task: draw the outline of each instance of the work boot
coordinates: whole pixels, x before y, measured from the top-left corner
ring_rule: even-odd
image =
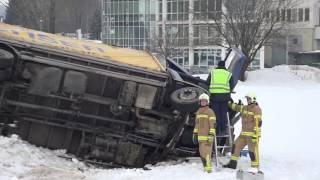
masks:
[[[208,173],[212,173],[212,169],[207,168],[205,171]]]
[[[201,160],[204,168],[206,166],[206,162],[205,158],[202,158],[201,156]]]
[[[205,170],[207,173],[211,173],[212,171],[211,156],[209,155],[207,155],[205,161],[206,162],[205,166]]]
[[[228,164],[222,166],[225,168],[227,168],[236,169],[237,165],[237,161],[233,160],[230,160]]]

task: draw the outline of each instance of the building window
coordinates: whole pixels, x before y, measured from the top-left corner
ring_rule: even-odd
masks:
[[[221,44],[221,40],[218,35],[218,34],[213,26],[214,25],[194,25],[194,33],[193,31],[194,39],[194,45],[198,46],[200,45],[204,46],[205,45],[210,45]]]
[[[280,10],[276,10],[276,21],[279,22],[281,18],[281,14]]]
[[[320,24],[320,7],[319,9],[318,13],[319,11],[319,17],[318,15],[319,19],[318,17],[319,21],[319,26]]]
[[[194,55],[194,65],[198,66],[199,64],[199,59],[198,52],[195,52]]]
[[[189,40],[189,26],[185,24],[175,24],[173,25],[167,25],[166,28],[166,32],[165,36],[166,40],[168,46],[172,47],[176,46],[179,47],[184,46],[188,46]]]
[[[137,49],[141,49],[150,50],[155,47],[151,43],[156,30],[155,18],[156,8],[155,3],[158,1],[154,0],[104,0],[105,3],[104,8],[105,13],[103,19],[103,30],[102,34],[103,38],[103,41],[109,44],[117,45],[123,47],[128,47]]]
[[[175,21],[180,20],[178,21],[188,20],[189,5],[189,1],[187,0],[167,0],[167,19],[170,21]]]
[[[287,9],[287,13],[286,16],[287,14],[286,18],[287,16],[287,21],[290,22],[291,22],[291,9]]]
[[[284,22],[286,17],[285,14],[286,10],[285,12],[285,9],[282,9],[281,12],[281,21]]]
[[[317,46],[317,50],[320,50],[320,40],[318,39],[316,40]]]
[[[250,63],[250,68],[251,70],[260,69],[260,50],[258,51],[257,52],[251,64]]]
[[[159,12],[158,10],[159,16],[159,20],[162,21],[162,10],[163,12],[162,7],[162,1],[159,1],[159,9],[158,7]]]
[[[293,44],[296,45],[298,44],[298,39],[297,38],[293,38],[292,41]]]
[[[218,61],[222,60],[221,59],[221,49],[195,49],[194,52],[194,65],[196,66],[198,66],[202,69],[206,69],[208,70],[209,68],[214,66],[217,65]]]
[[[298,17],[298,21],[301,22],[303,21],[303,9],[301,8],[299,8]]]
[[[309,8],[305,8],[305,21],[309,21],[310,17],[310,9]]]
[[[197,20],[206,20],[210,19],[211,20],[215,18],[215,16],[219,16],[221,15],[222,7],[222,0],[194,0],[194,18]]]
[[[297,20],[297,9],[292,9],[291,11],[292,17],[291,21],[294,22],[298,21]]]
[[[174,61],[180,65],[181,66],[185,68],[189,68],[189,53],[188,49],[173,49],[170,53],[170,55],[169,55],[172,59]]]

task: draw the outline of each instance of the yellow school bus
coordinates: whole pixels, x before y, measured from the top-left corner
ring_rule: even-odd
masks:
[[[66,149],[68,153],[74,154],[84,161],[115,167],[123,166],[136,167],[141,167],[148,163],[154,163],[166,157],[170,154],[183,150],[184,146],[189,147],[193,145],[189,140],[180,141],[180,137],[189,137],[188,133],[193,133],[187,123],[193,118],[192,114],[198,109],[198,96],[205,91],[199,85],[201,80],[191,76],[187,72],[172,61],[168,60],[164,61],[147,52],[84,41],[1,23],[0,25],[0,133],[4,135],[17,134],[23,139],[33,144],[53,149]],[[167,65],[171,62],[171,68]]]
[[[74,54],[78,56],[84,56],[97,59],[100,61],[111,61],[130,65],[151,70],[156,71],[164,71],[165,69],[158,60],[153,56],[145,51],[141,51],[127,48],[122,48],[81,40],[74,39],[62,36],[33,30],[11,25],[0,23],[0,38],[3,40],[7,40],[11,42],[23,43],[27,46],[36,46],[42,48]]]

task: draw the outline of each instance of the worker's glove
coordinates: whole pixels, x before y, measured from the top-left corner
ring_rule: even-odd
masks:
[[[210,135],[208,137],[208,143],[212,144],[214,140],[214,136]]]
[[[192,140],[195,145],[198,144],[198,135],[195,133],[193,133]]]

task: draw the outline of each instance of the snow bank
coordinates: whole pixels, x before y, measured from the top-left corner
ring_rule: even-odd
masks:
[[[298,77],[303,80],[310,80],[318,82],[320,82],[320,69],[304,65],[289,65],[291,66],[284,65],[280,65],[282,66],[277,66],[271,69],[275,70],[273,71],[281,72],[285,72],[296,75]]]
[[[265,180],[320,180],[320,157],[318,154],[320,147],[319,141],[320,137],[319,133],[320,121],[318,111],[318,104],[320,101],[320,95],[319,70],[305,66],[279,66],[275,68],[249,72],[248,82],[240,82],[236,88],[237,93],[233,95],[234,100],[243,99],[244,95],[249,91],[254,91],[258,96],[258,101],[262,108],[263,112],[263,122],[261,144],[260,148],[261,154],[261,168],[265,173]],[[214,169],[213,173],[209,174],[203,173],[200,161],[194,161],[175,165],[171,163],[160,163],[156,166],[148,166],[152,170],[146,171],[139,169],[113,169],[109,170],[85,167],[83,164],[76,161],[69,161],[56,156],[65,153],[62,151],[51,151],[41,148],[33,146],[13,136],[12,138],[0,137],[0,179],[75,179],[102,180],[106,179],[115,180],[156,180],[160,179],[177,180],[205,180],[218,179],[230,180],[235,179],[235,171],[227,169],[220,170]],[[245,168],[249,166],[249,157],[241,157],[239,164],[240,168]],[[199,76],[206,78],[204,74]],[[239,128],[240,124],[236,126]]]
[[[253,71],[248,72],[248,82],[256,84],[266,84],[266,82],[272,82],[275,84],[277,83],[282,84],[283,81],[290,81],[290,84],[295,83],[301,83],[301,80],[309,81],[313,81],[319,83],[320,81],[320,69],[304,65],[278,65],[280,66],[276,66],[273,68],[266,68],[261,70]],[[208,74],[196,74],[193,76],[198,77],[202,78],[200,79],[206,80],[208,76]],[[278,79],[275,82],[274,79]]]
[[[248,78],[246,83],[247,85],[270,86],[282,87],[286,86],[290,86],[295,88],[297,87],[306,85],[307,86],[318,85],[319,82],[320,84],[320,69],[315,68],[307,66],[288,66],[280,65],[282,66],[277,66],[273,68],[268,68],[261,70],[248,72]]]
[[[11,138],[0,136],[0,178],[1,180],[10,179],[14,180],[17,179],[62,179],[83,179],[84,176],[79,169],[84,169],[85,167],[82,163],[69,161],[58,157],[60,154],[65,156],[64,151],[59,150],[55,151],[51,151],[40,147],[36,147],[30,144],[19,139],[17,136],[13,135]]]

